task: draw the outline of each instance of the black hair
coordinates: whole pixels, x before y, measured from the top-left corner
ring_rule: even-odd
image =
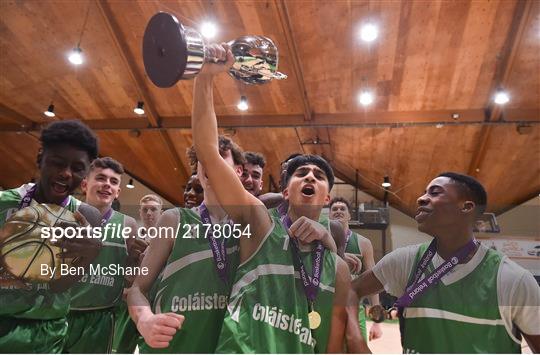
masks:
[[[116,173],[120,175],[124,173],[124,169],[121,163],[110,157],[104,157],[100,158],[97,158],[93,160],[90,166],[90,171],[92,171],[97,168],[106,169],[108,168],[112,170]]]
[[[334,176],[333,169],[325,159],[320,156],[316,155],[299,155],[288,162],[286,176],[285,181],[285,185],[288,185],[290,179],[294,173],[299,167],[311,164],[315,165],[321,169],[325,174],[327,178],[329,186],[329,192],[332,188],[334,183]]]
[[[40,140],[41,141],[43,150],[62,144],[67,144],[81,150],[85,151],[88,155],[89,161],[93,161],[98,156],[98,141],[96,136],[91,129],[79,120],[64,120],[62,121],[56,121],[46,126],[41,133]]]
[[[263,168],[265,167],[266,163],[265,157],[261,154],[256,152],[244,152],[244,156],[246,163],[252,164],[253,165],[257,165]]]
[[[487,203],[487,193],[485,189],[481,183],[473,177],[466,175],[453,172],[445,172],[438,175],[437,177],[447,177],[460,186],[463,193],[475,203],[476,207],[477,214],[480,215],[484,213],[486,209]]]
[[[281,162],[281,164],[283,164],[297,157],[303,155],[300,153],[293,153],[289,155],[286,159]]]
[[[329,204],[329,208],[331,209],[332,205],[338,202],[344,203],[347,207],[350,214],[351,212],[351,205],[349,202],[349,201],[342,197],[333,197]]]

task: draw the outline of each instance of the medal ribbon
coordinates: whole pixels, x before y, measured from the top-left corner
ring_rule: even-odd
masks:
[[[290,237],[290,241],[292,248],[293,254],[296,260],[305,293],[310,305],[310,311],[316,298],[319,288],[320,279],[322,274],[322,262],[324,250],[324,247],[320,241],[316,241],[316,246],[312,255],[313,275],[309,276],[300,255],[299,247],[297,239]],[[293,223],[288,215],[281,215],[281,221],[288,230]]]
[[[21,201],[19,205],[19,210],[27,207],[30,206],[31,202],[35,195],[37,185],[33,185],[27,192]],[[69,201],[69,196],[67,196],[62,202],[60,205],[62,207],[66,207]]]
[[[107,224],[111,217],[113,213],[113,209],[111,208],[109,208],[102,217],[101,222],[101,227],[105,226]]]
[[[212,227],[209,227],[206,232],[206,238],[208,239],[210,247],[212,251],[214,262],[219,278],[226,284],[228,280],[227,254],[226,253],[225,238],[214,238],[213,234],[211,233]],[[201,219],[204,224],[208,224],[213,226],[208,209],[203,202],[199,207],[199,212]]]
[[[447,261],[434,270],[431,274],[426,276],[422,281],[419,281],[421,276],[425,271],[429,263],[434,257],[436,250],[436,240],[434,239],[430,244],[428,248],[424,253],[417,267],[416,273],[413,282],[408,285],[404,294],[396,301],[396,305],[400,311],[409,306],[413,301],[421,296],[426,290],[440,281],[442,277],[451,271],[457,264],[462,262],[474,249],[476,246],[476,240],[472,239],[463,247],[459,250]]]
[[[346,237],[345,248],[344,248],[346,251],[351,235],[352,237],[352,232],[350,229],[347,232]]]

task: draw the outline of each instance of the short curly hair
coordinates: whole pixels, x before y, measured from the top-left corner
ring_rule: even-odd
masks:
[[[42,131],[40,137],[43,150],[45,150],[61,144],[67,144],[77,149],[84,151],[88,154],[89,161],[93,161],[98,156],[98,140],[94,132],[87,126],[79,120],[64,120],[62,121],[56,121],[46,126]]]
[[[332,198],[332,199],[329,204],[329,208],[332,208],[333,204],[340,202],[346,205],[349,212],[350,214],[351,212],[351,205],[349,201],[342,197],[337,196],[337,197]]]
[[[219,146],[219,151],[221,156],[224,156],[226,151],[230,150],[235,165],[243,165],[245,162],[243,151],[236,143],[229,138],[220,134],[218,138]],[[188,157],[191,168],[193,172],[196,172],[198,160],[194,146],[193,145],[189,148],[188,148],[186,153]]]

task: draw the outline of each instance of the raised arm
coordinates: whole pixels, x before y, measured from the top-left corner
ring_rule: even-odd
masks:
[[[241,259],[248,257],[256,250],[260,242],[271,226],[272,222],[267,211],[262,202],[245,190],[240,180],[232,168],[219,154],[217,122],[213,101],[213,83],[215,75],[227,71],[235,60],[227,45],[209,45],[208,50],[215,58],[226,62],[222,64],[206,63],[201,72],[195,81],[194,88],[192,119],[192,133],[197,157],[206,172],[211,186],[221,206],[234,221],[243,225],[250,225],[252,233],[251,238],[241,238]]]

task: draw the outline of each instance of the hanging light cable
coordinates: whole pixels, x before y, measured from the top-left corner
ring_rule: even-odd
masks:
[[[79,38],[79,40],[76,46],[70,53],[68,57],[68,59],[72,64],[79,65],[83,63],[84,61],[84,57],[82,53],[82,48],[81,50],[80,46],[84,32],[85,31],[88,18],[91,5],[91,1],[90,0],[88,6],[87,10],[81,31]]]

